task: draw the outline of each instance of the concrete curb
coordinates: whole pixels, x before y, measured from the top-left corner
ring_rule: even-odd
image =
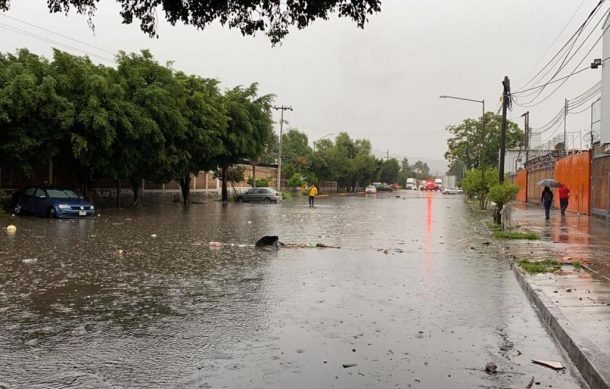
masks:
[[[517,264],[513,262],[512,267],[519,283],[531,302],[536,306],[538,314],[544,323],[546,324],[579,371],[583,378],[592,389],[601,389],[610,387],[610,378],[602,371],[601,366],[596,366],[592,360],[583,352],[584,347],[593,351],[596,347],[593,345],[589,345],[587,341],[580,339],[577,345],[573,338],[564,328],[568,328],[569,322],[559,310],[547,296],[537,293],[519,269]]]
[[[498,249],[500,254],[511,262],[511,266],[518,281],[531,303],[536,307],[537,314],[553,335],[567,354],[585,381],[591,389],[606,389],[610,388],[610,376],[602,370],[604,366],[597,366],[583,350],[595,350],[598,348],[583,339],[579,339],[577,344],[567,330],[569,322],[560,311],[557,307],[546,295],[542,295],[536,292],[525,276],[520,270],[517,263],[512,259],[495,238],[491,237]],[[482,219],[481,222],[483,226],[491,235],[491,232]],[[475,211],[470,203],[466,202],[473,211]]]

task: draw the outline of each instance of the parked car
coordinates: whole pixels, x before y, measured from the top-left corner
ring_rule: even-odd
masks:
[[[367,193],[372,194],[377,193],[377,189],[374,185],[370,185],[365,188],[365,193]]]
[[[461,190],[453,188],[446,188],[441,192],[444,194],[454,195],[455,194],[460,194]]]
[[[393,192],[394,189],[393,188],[391,185],[383,184],[379,184],[376,188],[378,192],[381,191],[386,191]]]
[[[29,187],[22,191],[17,197],[14,209],[15,214],[27,214],[37,216],[56,218],[74,218],[92,216],[94,215],[95,209],[93,204],[79,196],[74,191],[65,188],[51,187]]]
[[[252,188],[237,196],[236,201],[239,202],[249,202],[258,201],[268,203],[276,203],[280,200],[280,196],[278,192],[271,188]]]
[[[395,183],[390,185],[393,190],[400,190],[401,188],[399,184]]]

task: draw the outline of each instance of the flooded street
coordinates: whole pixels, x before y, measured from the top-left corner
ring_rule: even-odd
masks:
[[[90,220],[52,220],[24,217],[10,221],[18,227],[15,236],[0,233],[0,383],[7,388],[390,388],[525,388],[533,376],[541,388],[579,388],[582,384],[536,315],[505,259],[500,258],[486,231],[459,196],[414,192],[398,192],[377,195],[318,198],[314,209],[308,208],[306,197],[275,204],[195,204],[185,209],[176,203],[140,210],[102,210],[100,216]],[[254,241],[265,235],[278,235],[282,242],[303,245],[325,244],[341,248],[285,247],[276,251],[253,248]],[[532,359],[559,360],[569,368],[561,372],[530,363]],[[485,365],[492,361],[498,366],[498,374],[486,374]],[[209,247],[211,241],[224,243],[221,247]],[[8,221],[0,218],[0,228]]]

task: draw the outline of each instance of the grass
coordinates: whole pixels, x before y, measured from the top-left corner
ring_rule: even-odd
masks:
[[[573,261],[575,262],[572,262],[572,266],[577,270],[581,270],[582,269],[582,265],[581,262],[577,261]]]
[[[520,239],[531,240],[537,240],[541,238],[538,234],[531,232],[507,231],[495,229],[493,232],[493,236],[497,239],[507,239],[516,240]]]
[[[282,192],[281,195],[283,200],[287,200],[292,198],[293,196],[294,195],[290,192]]]
[[[554,272],[560,269],[562,265],[558,261],[554,260],[548,260],[531,262],[527,260],[520,260],[519,264],[526,272],[530,274],[545,273]]]

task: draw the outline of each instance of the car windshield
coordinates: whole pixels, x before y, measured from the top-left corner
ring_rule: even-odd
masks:
[[[47,193],[50,198],[57,199],[78,199],[79,197],[76,193],[71,190],[53,189],[46,189]]]

